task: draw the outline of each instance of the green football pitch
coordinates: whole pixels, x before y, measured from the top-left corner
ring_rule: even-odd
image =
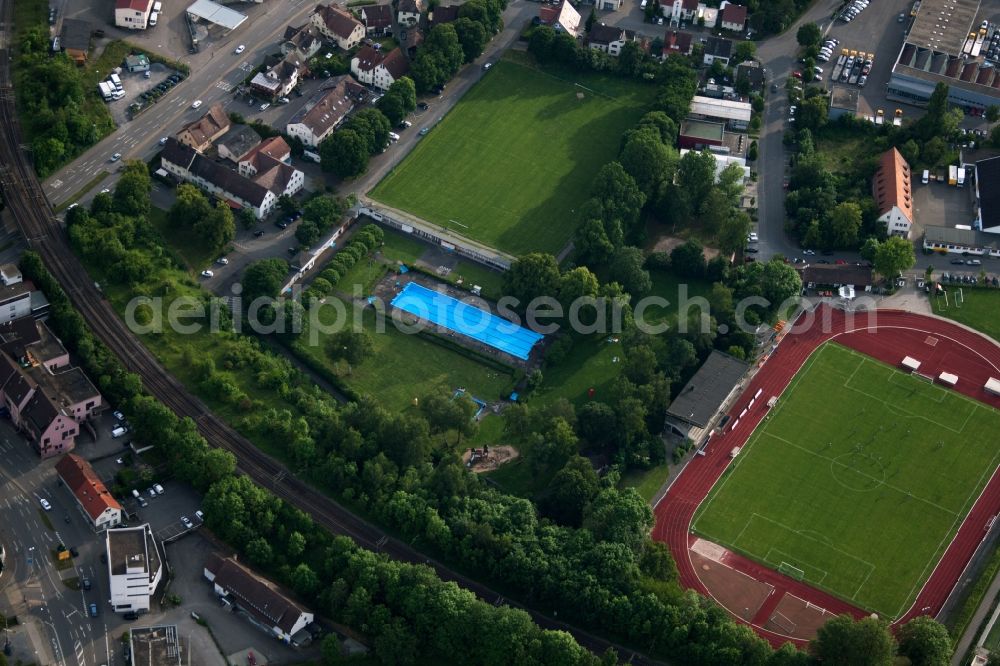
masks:
[[[570,239],[580,220],[573,211],[588,198],[588,189],[599,169],[617,156],[622,134],[650,110],[655,86],[598,75],[574,72],[572,79],[505,60],[493,67],[443,120],[437,123],[434,104],[410,129],[417,132],[420,126],[433,127],[406,159],[370,192],[372,198],[514,255],[538,250],[557,254]]]
[[[1000,412],[946,389],[909,375],[832,342],[816,351],[698,509],[692,527],[698,534],[832,593],[863,608],[894,619],[906,610],[935,566],[997,466],[1000,455]]]

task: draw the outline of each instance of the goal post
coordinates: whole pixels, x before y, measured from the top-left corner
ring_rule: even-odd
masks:
[[[789,563],[782,561],[778,567],[778,571],[783,574],[800,581],[804,579],[805,573],[803,570]]]

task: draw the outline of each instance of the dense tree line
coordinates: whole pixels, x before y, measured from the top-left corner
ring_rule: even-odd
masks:
[[[506,0],[470,0],[459,7],[459,19],[450,23],[435,25],[427,34],[425,41],[419,46],[411,67],[411,73],[418,92],[428,92],[445,85],[457,72],[462,65],[473,61],[481,55],[487,42],[503,29],[502,14],[507,5]]]
[[[350,208],[353,202],[353,195],[348,198],[323,195],[317,195],[307,201],[302,209],[302,219],[295,233],[296,239],[306,247],[311,246],[332,230]]]
[[[343,276],[360,260],[382,245],[384,234],[381,228],[373,224],[368,224],[353,234],[350,242],[343,249],[338,252],[320,274],[315,278],[304,296],[308,298],[320,298],[330,293]]]
[[[30,141],[33,161],[37,174],[44,178],[66,161],[78,155],[115,129],[114,122],[104,105],[91,90],[85,90],[81,69],[64,53],[51,54],[48,26],[41,25],[24,31],[18,44],[18,56],[13,68],[14,83],[18,92],[17,101],[19,115],[27,137]]]

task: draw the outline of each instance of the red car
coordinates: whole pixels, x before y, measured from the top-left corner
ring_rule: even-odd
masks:
[[[846,265],[847,263],[847,261],[842,259],[837,259],[835,262],[835,264],[840,265]]]
[[[792,74],[793,77],[800,79],[802,78],[802,73],[799,71],[793,71]]]

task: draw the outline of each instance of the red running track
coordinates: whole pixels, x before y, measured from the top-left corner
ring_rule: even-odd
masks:
[[[712,439],[704,456],[695,456],[656,506],[653,538],[667,543],[677,563],[682,584],[711,597],[692,564],[689,548],[694,539],[689,528],[697,506],[703,501],[728,465],[730,449],[744,444],[767,412],[766,403],[771,396],[780,396],[805,361],[819,345],[831,339],[896,367],[907,354],[921,361],[920,373],[935,377],[944,370],[960,376],[955,390],[995,408],[1000,408],[1000,397],[986,393],[983,387],[989,377],[1000,377],[1000,346],[988,338],[943,319],[894,310],[849,313],[823,306],[812,313],[805,313],[756,374],[729,412],[730,426],[760,388],[761,396],[734,429]],[[1000,512],[1000,476],[995,472],[908,611],[894,622],[895,627],[920,614],[937,615],[981,541],[992,518]],[[865,612],[838,598],[731,552],[726,557],[725,564],[775,587],[774,599],[765,603],[748,623],[775,646],[790,640],[802,647],[807,640],[777,633],[763,626],[776,602],[787,592],[835,614],[848,613],[860,618]],[[727,609],[740,622],[739,609]]]

